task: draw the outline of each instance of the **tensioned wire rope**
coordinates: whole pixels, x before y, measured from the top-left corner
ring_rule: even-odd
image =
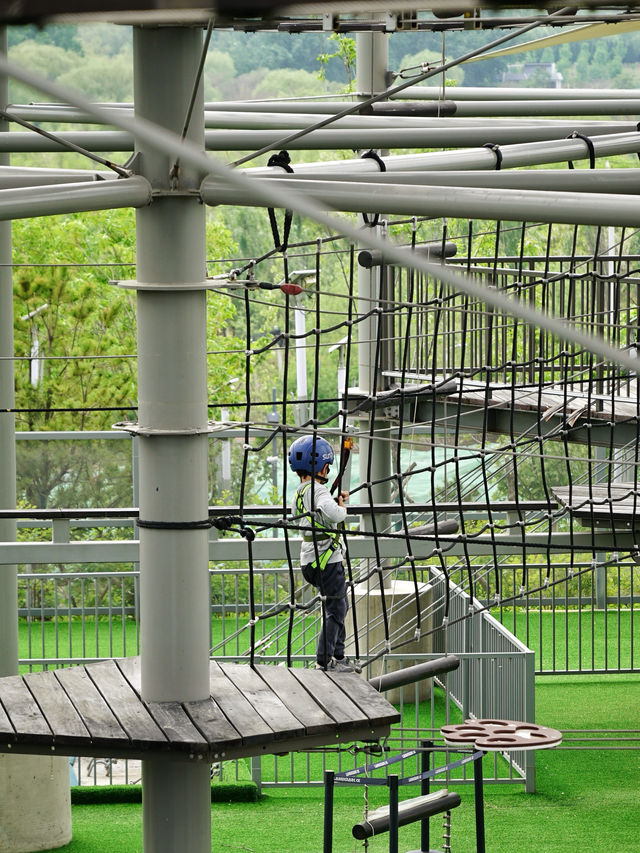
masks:
[[[562,338],[584,346],[591,351],[635,373],[635,366],[632,359],[592,335],[579,332],[574,327],[507,298],[497,292],[485,292],[473,281],[418,258],[413,258],[372,234],[364,234],[343,221],[337,229],[371,247],[384,249],[390,262],[405,263],[432,275],[439,280],[458,287],[464,292],[479,296],[485,303],[512,313],[557,334]],[[198,168],[208,169],[223,176],[231,183],[244,187],[247,180],[240,175],[227,171],[195,146],[176,140],[175,136],[167,131],[141,119],[118,115],[116,123],[128,130],[133,130],[142,141],[155,147],[166,148],[179,151],[182,157]],[[338,226],[321,208],[296,192],[287,191],[286,196],[276,187],[252,181],[252,191],[255,197],[269,204],[295,209],[330,227]],[[5,60],[1,58],[0,67],[19,79],[56,96],[63,91],[60,87],[14,67]],[[81,97],[67,94],[65,100],[100,115],[102,111]]]

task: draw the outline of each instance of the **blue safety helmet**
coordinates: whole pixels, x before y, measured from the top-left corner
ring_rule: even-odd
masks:
[[[316,474],[327,464],[331,465],[334,460],[334,453],[330,444],[323,438],[312,435],[305,435],[295,440],[289,448],[289,465],[294,472],[311,475]]]

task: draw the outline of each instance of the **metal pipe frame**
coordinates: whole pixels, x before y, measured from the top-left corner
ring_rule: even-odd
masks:
[[[267,206],[287,207],[372,248],[386,250],[394,263],[408,265],[480,299],[486,303],[560,335],[564,339],[586,347],[593,353],[635,372],[637,366],[632,358],[591,335],[586,334],[558,319],[512,299],[442,265],[433,264],[394,246],[372,234],[364,235],[348,221],[334,219],[324,208],[298,192],[283,192],[269,181],[259,181],[252,185],[252,192]],[[248,177],[208,157],[200,150],[156,123],[137,119],[133,121],[120,116],[118,124],[155,150],[167,150],[180,157],[203,174],[211,173],[244,191],[250,184]],[[0,57],[0,68],[13,77],[59,100],[64,100],[79,108],[92,111],[99,117],[104,115],[102,110],[80,95],[73,93],[37,74],[27,71]]]
[[[348,174],[337,172],[327,174],[323,172],[287,175],[287,180],[346,181],[358,183],[394,184],[414,186],[449,186],[454,187],[507,189],[625,194],[634,195],[640,194],[640,168],[615,170],[557,169],[478,171],[422,171],[368,174]]]
[[[363,108],[364,112],[336,119],[333,126],[339,128],[372,128],[465,126],[467,118],[489,116],[499,120],[501,107],[493,111],[490,104],[481,104],[476,115],[473,106],[465,102],[460,105],[448,100],[424,106],[424,102],[400,104],[382,102]],[[212,129],[300,129],[312,124],[318,116],[335,114],[346,106],[347,102],[320,103],[294,102],[282,104],[289,109],[279,109],[277,103],[266,102],[249,105],[255,109],[242,109],[242,104],[229,104],[227,109],[204,110],[205,127]],[[11,116],[25,121],[102,124],[87,114],[60,106],[48,109],[44,106],[11,108]],[[628,105],[627,113],[634,115],[640,111],[640,99],[617,101],[609,108],[609,102],[596,101],[597,115],[622,115],[626,111],[617,108],[619,103]],[[555,119],[541,122],[538,118],[517,122],[509,118],[502,118],[505,124],[517,126],[544,125],[564,127],[568,122]],[[538,102],[519,101],[519,113],[514,102],[506,102],[504,116],[529,116],[529,104]],[[589,112],[581,106],[573,113],[573,101],[565,101],[567,109],[557,109],[555,102],[549,102],[553,115],[574,114],[584,116]],[[132,116],[132,110],[113,110],[114,118],[118,115]],[[484,125],[489,129],[495,125],[491,123]]]
[[[552,102],[561,101],[569,104],[578,100],[599,103],[628,100],[637,101],[639,92],[634,89],[602,89],[495,87],[477,87],[453,86],[446,89],[447,99],[456,102],[484,102],[535,101]],[[341,111],[349,100],[353,101],[362,93],[343,96],[343,100],[275,99],[236,101],[204,102],[205,126],[207,113],[222,111],[293,113],[331,114]],[[6,108],[10,114],[28,121],[48,121],[60,123],[105,123],[92,114],[63,104],[34,103],[30,104],[11,104]],[[390,96],[390,101],[432,101],[437,102],[442,100],[442,88],[415,85]],[[133,112],[133,103],[103,104],[105,110],[112,110],[116,114]]]
[[[282,178],[283,187],[297,188],[318,203],[336,210],[364,213],[384,212],[388,214],[484,219],[640,227],[640,204],[635,196],[606,193],[557,192],[552,195],[546,191],[455,187],[455,193],[449,188],[434,186],[414,186],[374,182],[351,184],[339,181],[307,181],[299,179],[293,181]],[[261,206],[261,202],[253,197],[250,191],[242,192],[235,188],[209,183],[202,190],[202,197],[206,204],[213,205],[219,204]]]
[[[637,133],[635,122],[618,121],[598,122],[581,121],[568,123],[546,124],[473,125],[399,128],[395,126],[387,128],[336,128],[315,130],[286,144],[289,150],[362,150],[370,148],[398,148],[465,147],[471,145],[483,145],[487,142],[503,145],[549,141],[576,131],[593,137],[623,133]],[[120,131],[97,130],[93,131],[62,131],[56,134],[60,143],[32,132],[14,132],[0,136],[0,152],[21,153],[66,152],[65,141],[95,152],[132,152],[134,145],[131,134]],[[279,144],[286,130],[231,130],[209,130],[205,132],[205,146],[208,151],[246,151]]]
[[[551,101],[600,100],[609,101],[614,100],[637,99],[639,92],[635,89],[612,89],[566,88],[556,89],[537,87],[530,88],[514,87],[477,87],[453,86],[446,89],[447,96],[456,101],[503,101],[540,100]],[[439,100],[442,93],[441,87],[417,86],[408,88],[392,96],[392,100]],[[209,103],[205,108],[214,109]]]
[[[94,181],[78,183],[67,183],[52,185],[21,186],[10,189],[0,189],[0,220],[8,220],[60,214],[128,207],[138,208],[147,206],[151,203],[152,191],[150,183],[143,177],[138,175],[116,181]],[[3,180],[0,176],[0,187]]]
[[[484,147],[447,151],[440,151],[389,156],[384,158],[386,172],[473,170],[496,170],[496,153]],[[577,161],[589,158],[589,150],[583,140],[572,138],[558,138],[545,141],[501,146],[501,171],[520,167],[550,164],[557,162]],[[294,164],[295,174],[304,176],[308,173],[318,173],[329,179],[336,173],[363,174],[380,174],[379,166],[370,159],[357,158],[350,160],[338,160],[315,163]],[[633,132],[591,138],[596,158],[636,153],[640,152],[640,134]],[[280,168],[264,166],[243,170],[244,174],[261,177],[278,176],[285,174]]]

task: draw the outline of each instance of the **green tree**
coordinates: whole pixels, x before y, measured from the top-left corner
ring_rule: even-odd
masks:
[[[254,90],[254,97],[259,98],[274,98],[303,96],[308,95],[321,94],[325,91],[323,86],[316,76],[307,71],[282,68],[271,70],[263,74],[261,81]]]
[[[133,291],[117,288],[109,281],[134,277],[135,237],[133,210],[113,210],[14,222],[14,313],[16,364],[16,408],[26,410],[17,413],[17,427],[24,430],[109,429],[117,420],[134,419],[137,401],[135,297]],[[68,448],[57,445],[27,445],[21,452],[20,491],[32,505],[43,506],[63,500],[68,505],[120,505],[130,503],[130,471],[109,441],[100,451],[89,442],[79,442]],[[235,312],[235,303],[228,300],[223,304],[213,304],[207,318],[211,403],[229,393],[229,387],[220,387],[220,375],[243,375],[243,342],[229,335],[228,326]],[[235,247],[229,232],[219,218],[213,215],[207,221],[207,249],[210,257],[233,254]]]
[[[327,77],[327,69],[332,60],[337,60],[342,67],[346,76],[346,86],[342,89],[346,93],[354,91],[356,70],[356,46],[354,38],[343,35],[334,32],[328,39],[335,46],[333,51],[319,54],[317,58],[320,65],[320,69],[318,73],[318,78],[326,83]]]
[[[11,48],[25,41],[33,41],[41,45],[53,45],[68,51],[72,51],[77,53],[82,51],[81,41],[78,37],[78,27],[70,24],[51,24],[44,27],[38,27],[34,25],[12,26],[8,28],[8,43]]]

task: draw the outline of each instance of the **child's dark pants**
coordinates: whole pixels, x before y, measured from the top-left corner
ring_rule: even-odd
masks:
[[[317,663],[324,667],[328,664],[332,657],[339,659],[344,658],[345,634],[345,620],[348,608],[344,567],[342,562],[337,561],[328,563],[324,570],[314,568],[309,564],[302,567],[302,572],[306,581],[318,589],[325,598],[323,624],[318,640],[316,657]]]

